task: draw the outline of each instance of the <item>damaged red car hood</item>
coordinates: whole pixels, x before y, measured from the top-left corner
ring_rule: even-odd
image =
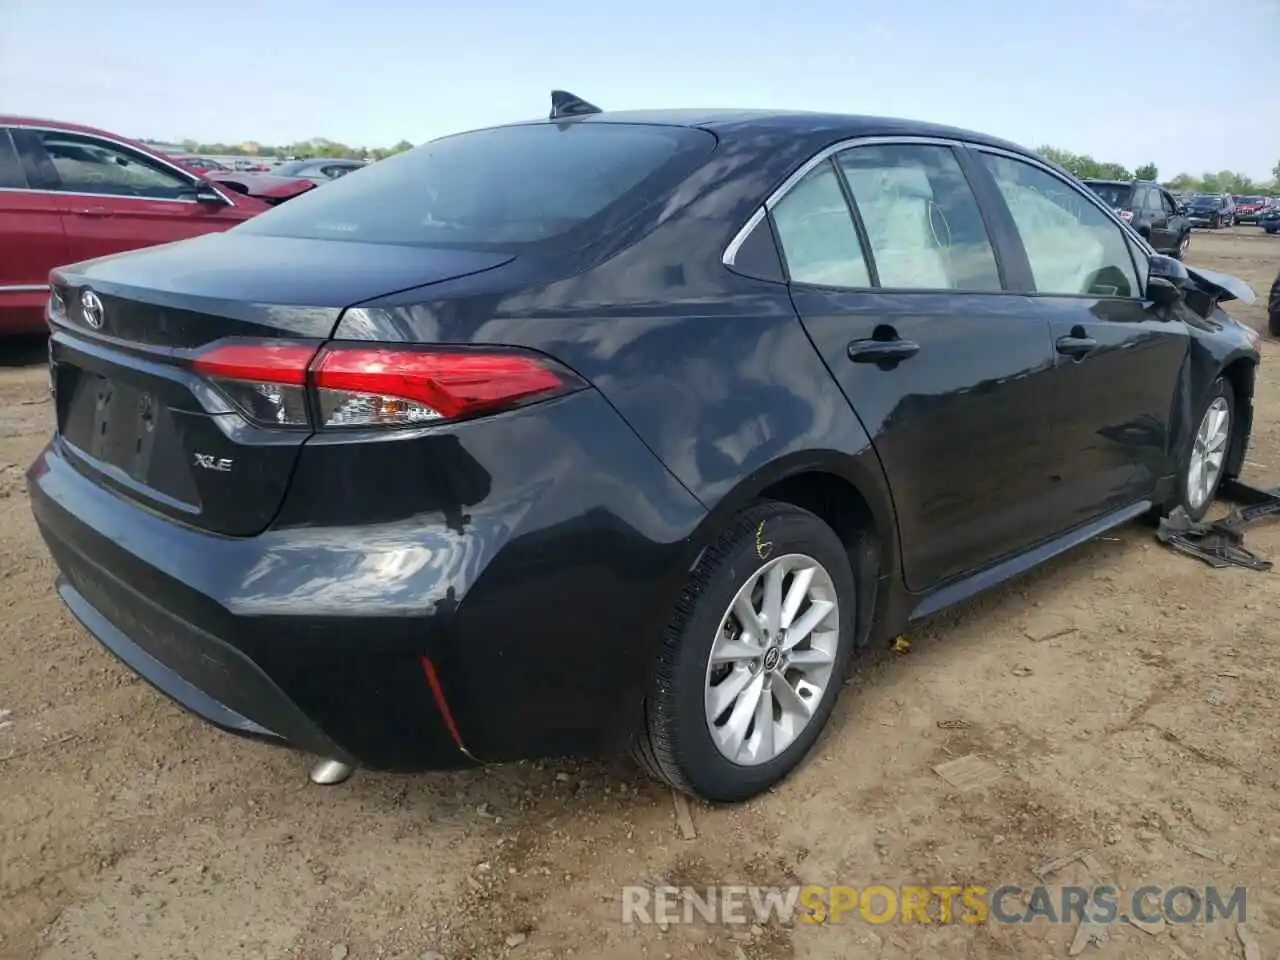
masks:
[[[315,188],[315,184],[309,180],[263,173],[217,170],[204,172],[205,179],[245,194],[270,202],[278,203]]]

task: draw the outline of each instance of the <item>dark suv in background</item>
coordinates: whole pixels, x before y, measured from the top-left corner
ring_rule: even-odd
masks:
[[[1177,201],[1156,182],[1141,180],[1113,180],[1085,179],[1084,183],[1105,202],[1110,206],[1160,253],[1181,259],[1189,245],[1191,225]]]
[[[1204,226],[1213,229],[1233,226],[1237,220],[1234,201],[1230,195],[1210,194],[1200,194],[1192,197],[1186,205],[1191,226]]]

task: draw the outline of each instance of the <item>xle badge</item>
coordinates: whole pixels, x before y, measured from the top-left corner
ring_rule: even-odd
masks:
[[[230,472],[233,465],[233,460],[228,458],[220,458],[205,454],[195,452],[194,456],[196,465],[202,469],[220,472]]]

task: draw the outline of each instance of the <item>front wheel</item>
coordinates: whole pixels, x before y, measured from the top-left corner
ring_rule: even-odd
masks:
[[[1220,376],[1211,386],[1201,407],[1196,429],[1185,449],[1180,465],[1176,506],[1180,505],[1192,520],[1199,521],[1206,515],[1223,478],[1235,426],[1234,415],[1235,396],[1231,384]]]
[[[759,794],[786,776],[806,755],[822,731],[838,697],[853,646],[856,594],[854,575],[846,549],[832,529],[812,513],[785,503],[765,501],[744,511],[728,524],[694,567],[665,634],[633,754],[651,774],[678,789],[711,801],[734,802]]]

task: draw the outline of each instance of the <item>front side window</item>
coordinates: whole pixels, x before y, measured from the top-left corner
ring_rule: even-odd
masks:
[[[890,144],[854,147],[840,154],[838,159],[863,222],[881,287],[895,289],[994,291],[1003,289],[997,264],[976,199],[953,152],[947,147],[912,144]]]
[[[597,241],[610,227],[660,196],[712,154],[717,138],[705,131],[688,127],[577,121],[570,124],[536,123],[486,129],[441,138],[373,165],[359,177],[338,177],[323,190],[309,191],[234,228],[258,235],[395,244],[500,248],[549,242],[585,244]]]
[[[156,199],[177,199],[191,191],[191,182],[147,157],[96,137],[59,131],[30,131],[32,148],[42,151],[56,179],[47,188],[75,193],[100,194]]]
[[[1177,205],[1171,196],[1161,190],[1160,197],[1164,215],[1169,216],[1175,215],[1177,211]]]
[[[829,162],[824,162],[808,174],[776,204],[771,212],[783,252],[789,277],[794,282],[839,287],[867,287],[871,285],[868,270],[850,211],[833,167]]]
[[[1068,183],[1032,164],[984,152],[979,155],[993,177],[1015,223],[1027,255],[1038,292],[1049,294],[1132,297],[1139,296],[1139,283],[1122,228]]]

